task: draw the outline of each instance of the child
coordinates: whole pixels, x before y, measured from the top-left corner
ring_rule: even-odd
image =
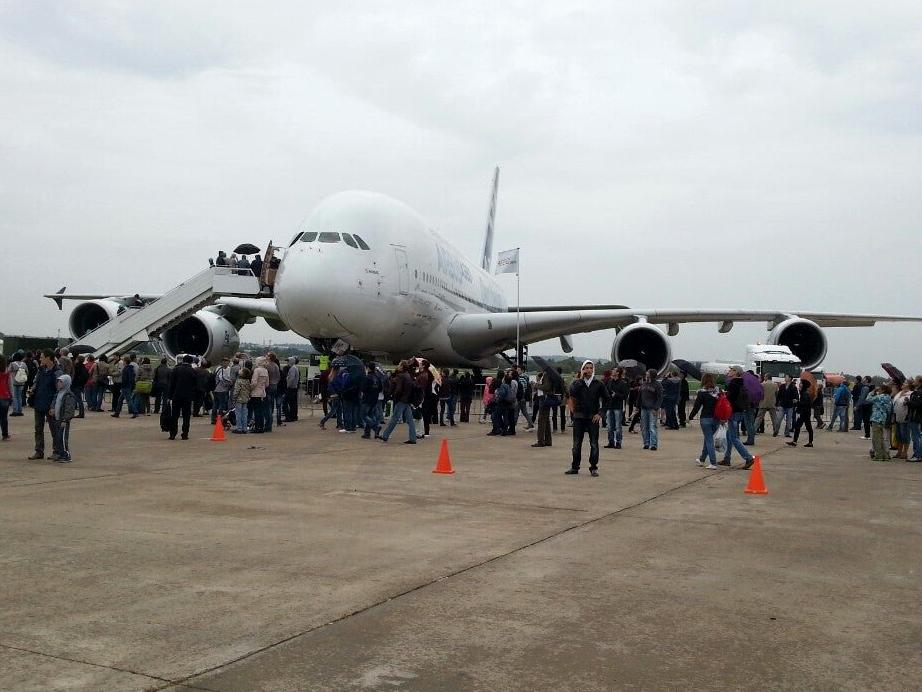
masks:
[[[61,463],[71,463],[71,456],[69,450],[69,437],[70,423],[75,414],[77,407],[77,400],[70,388],[71,376],[63,374],[58,376],[56,383],[57,393],[52,407],[48,414],[49,424],[51,431],[53,443],[53,454],[47,459]]]

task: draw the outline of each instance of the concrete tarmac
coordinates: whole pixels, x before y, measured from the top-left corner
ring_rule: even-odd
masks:
[[[14,440],[0,444],[0,690],[454,690],[773,689],[919,690],[922,682],[922,464],[872,462],[858,434],[818,431],[815,449],[787,449],[782,438],[758,437],[769,495],[745,496],[748,473],[731,468],[708,472],[693,464],[701,445],[699,428],[663,432],[658,452],[641,451],[639,436],[625,434],[625,450],[603,450],[599,476],[568,476],[570,435],[555,435],[553,448],[531,449],[532,435],[493,439],[476,423],[434,430],[435,436],[414,446],[400,444],[407,428],[400,426],[389,444],[318,429],[311,417],[266,435],[229,436],[225,443],[210,442],[208,419],[195,419],[190,441],[167,441],[154,416],[133,420],[92,414],[73,423],[73,463],[30,462],[31,416],[11,419]],[[456,475],[433,475],[440,435],[448,437]]]

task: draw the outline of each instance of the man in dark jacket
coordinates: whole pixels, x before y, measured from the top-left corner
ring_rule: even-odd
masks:
[[[665,412],[665,428],[673,430],[680,429],[676,413],[680,392],[680,384],[675,373],[668,373],[662,382],[663,397],[662,400],[662,407]]]
[[[181,436],[183,440],[187,440],[190,426],[190,421],[192,410],[192,403],[197,394],[197,381],[196,374],[192,367],[192,355],[185,355],[181,363],[174,368],[171,375],[168,394],[172,402],[172,414],[170,422],[169,439],[175,440],[178,429],[178,420],[181,413],[183,419]]]
[[[686,427],[687,406],[690,398],[690,391],[687,377],[689,376],[684,370],[681,374],[680,387],[680,391],[678,403],[678,420],[680,427]]]
[[[799,398],[799,393],[793,382],[793,378],[789,375],[786,375],[784,384],[779,387],[777,398],[778,407],[781,409],[781,420],[785,421],[784,437],[791,437],[794,425],[794,407]]]
[[[35,453],[27,458],[31,460],[39,460],[44,458],[44,432],[49,412],[52,407],[57,394],[57,376],[64,373],[58,368],[55,358],[54,353],[51,349],[45,349],[41,352],[40,361],[30,393],[33,400],[35,437]]]
[[[860,430],[862,426],[862,415],[861,408],[858,403],[862,391],[863,383],[862,376],[859,375],[851,389],[851,394],[853,410],[853,424],[850,430]]]
[[[159,413],[161,408],[162,401],[167,398],[172,370],[166,357],[163,357],[154,372],[153,383],[153,391],[155,402],[154,413]]]
[[[583,362],[580,371],[580,377],[570,385],[568,404],[572,415],[573,443],[571,468],[566,471],[566,475],[576,475],[579,471],[581,460],[581,449],[584,436],[588,432],[590,448],[589,467],[591,476],[598,477],[599,446],[598,442],[600,421],[602,417],[602,410],[608,406],[610,397],[602,382],[594,378],[594,363],[589,360]]]
[[[381,429],[378,411],[379,396],[382,390],[382,384],[377,374],[374,362],[369,362],[366,366],[366,371],[361,380],[360,386],[361,392],[361,420],[364,426],[363,438],[368,440],[371,436],[371,431],[374,430],[375,437],[378,437]]]
[[[608,381],[607,388],[610,400],[607,410],[608,424],[608,443],[605,447],[620,449],[622,445],[624,406],[630,390],[629,383],[625,377],[623,368],[615,368],[612,378]]]
[[[411,404],[413,397],[415,384],[414,379],[409,373],[412,367],[411,362],[403,361],[398,365],[397,370],[391,381],[391,393],[394,405],[388,425],[378,439],[386,443],[398,423],[406,422],[409,429],[409,438],[404,444],[416,444],[417,440],[415,422],[413,416]]]

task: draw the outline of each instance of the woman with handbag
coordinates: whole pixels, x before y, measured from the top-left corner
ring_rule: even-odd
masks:
[[[697,393],[693,408],[687,420],[692,421],[699,412],[701,413],[700,422],[703,438],[703,445],[702,450],[697,460],[698,465],[704,467],[707,459],[707,470],[716,470],[716,450],[714,442],[714,436],[719,424],[714,417],[714,410],[720,395],[720,389],[716,387],[714,375],[710,373],[705,373],[702,378],[700,388]]]

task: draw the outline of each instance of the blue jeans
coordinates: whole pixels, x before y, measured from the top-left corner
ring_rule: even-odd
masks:
[[[623,439],[623,415],[624,413],[622,409],[609,409],[607,412],[608,434],[608,440],[609,444],[621,444]]]
[[[728,422],[727,429],[727,445],[724,457],[724,461],[729,461],[731,456],[732,450],[735,448],[741,457],[747,462],[753,458],[740,439],[739,434],[739,427],[744,418],[744,413],[740,412],[734,412],[732,419]]]
[[[341,399],[337,397],[329,400],[328,413],[321,419],[320,424],[323,425],[329,420],[336,417],[338,424],[338,428],[342,427],[339,423],[341,420]]]
[[[700,461],[709,460],[711,464],[716,464],[716,452],[714,444],[714,435],[717,429],[717,425],[713,418],[700,418],[700,425],[703,436],[703,445],[702,450],[699,456]]]
[[[918,459],[922,459],[922,423],[909,421],[909,431],[912,444],[912,453],[911,458]]]
[[[457,402],[457,397],[453,395],[448,399],[447,404],[447,416],[450,424],[453,425],[455,424],[455,414]]]
[[[415,422],[412,413],[412,409],[409,404],[401,402],[394,402],[394,409],[389,421],[388,425],[381,436],[384,440],[388,440],[393,431],[398,423],[406,422],[409,428],[409,440],[414,442],[417,440]]]
[[[779,423],[779,428],[782,421],[784,422],[784,435],[788,436],[792,433],[794,422],[794,408],[782,408]]]
[[[755,444],[755,409],[749,407],[743,414],[743,419],[745,423],[747,434],[746,444],[752,445]]]
[[[679,426],[677,416],[677,408],[676,410],[677,402],[674,400],[664,400],[662,406],[665,411],[665,424],[667,428],[678,428]]]
[[[236,412],[236,423],[235,430],[239,432],[247,432],[248,414],[248,407],[247,403],[237,403],[235,408]]]
[[[658,413],[656,409],[641,408],[641,430],[644,446],[651,447],[656,447],[658,440],[658,433],[657,429],[658,421]]]
[[[375,404],[362,404],[361,414],[364,427],[365,434],[369,434],[373,428],[377,434],[380,430],[380,419],[378,418],[377,411],[378,407],[376,402]]]
[[[13,413],[22,413],[22,407],[24,399],[23,396],[25,385],[14,385],[12,393],[12,403]]]
[[[220,392],[216,391],[213,393],[214,399],[214,404],[211,413],[211,421],[213,425],[216,421],[218,412],[221,412],[225,417],[229,407],[229,392]]]
[[[839,431],[844,433],[847,429],[848,421],[847,411],[848,413],[848,405],[836,405],[828,425],[828,429],[832,429],[837,418],[839,419]]]
[[[342,403],[343,413],[343,424],[345,429],[351,431],[355,431],[357,426],[361,424],[361,410],[359,401],[344,400]]]

